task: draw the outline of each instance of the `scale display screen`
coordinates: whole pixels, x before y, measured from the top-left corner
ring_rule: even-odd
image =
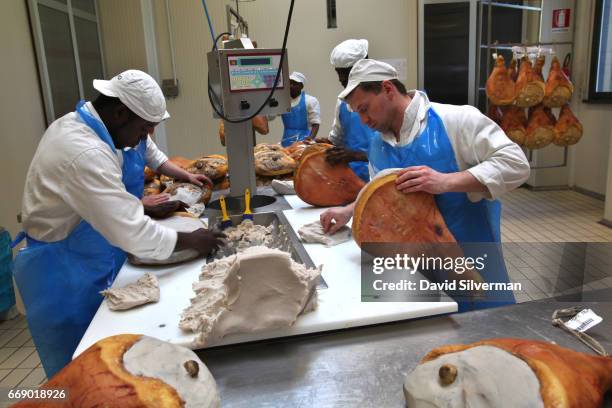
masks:
[[[243,55],[228,55],[228,69],[230,88],[230,92],[240,92],[258,90],[268,90],[272,89],[280,61],[280,54],[264,55],[265,54],[249,55]],[[281,69],[277,88],[283,88],[282,71]]]

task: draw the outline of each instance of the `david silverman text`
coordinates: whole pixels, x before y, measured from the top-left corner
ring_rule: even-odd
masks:
[[[373,289],[379,291],[409,291],[420,290],[443,291],[454,291],[458,290],[475,291],[482,291],[496,290],[500,291],[515,290],[522,291],[522,284],[519,282],[477,282],[472,280],[450,281],[446,280],[443,282],[432,282],[425,279],[420,279],[417,289],[417,282],[406,280],[402,280],[395,282],[385,282],[382,280],[377,280],[373,281]]]

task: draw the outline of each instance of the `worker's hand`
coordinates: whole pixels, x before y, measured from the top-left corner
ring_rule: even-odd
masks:
[[[398,177],[396,180],[396,188],[403,193],[409,193],[421,191],[433,194],[441,194],[449,191],[448,184],[448,180],[449,174],[442,173],[438,172],[427,166],[411,166],[403,169],[397,173]]]
[[[345,207],[334,207],[327,210],[320,214],[320,222],[322,226],[325,233],[331,235],[337,232],[340,228],[348,223],[352,216],[352,209],[349,205]]]
[[[145,214],[155,219],[161,219],[169,217],[173,212],[182,211],[189,207],[187,204],[181,201],[175,201],[167,201],[156,205],[148,206],[145,205],[144,208]]]
[[[341,164],[347,164],[354,161],[368,161],[366,153],[346,149],[342,147],[334,147],[326,150],[326,161],[332,165]]]
[[[226,235],[217,230],[208,230],[202,228],[189,233],[182,232],[178,232],[177,237],[177,243],[175,247],[175,251],[186,249],[194,249],[202,255],[207,256],[213,251],[217,251],[220,247],[225,245],[225,241]]]
[[[333,144],[330,140],[329,138],[320,136],[316,136],[314,140],[315,143],[320,143]]]
[[[153,194],[145,196],[141,199],[143,206],[147,207],[148,206],[152,206],[163,203],[168,201],[170,197],[170,195],[166,193],[162,193],[160,194]]]
[[[187,181],[192,184],[202,187],[205,184],[212,188],[213,184],[211,180],[205,175],[201,174],[195,174],[189,173],[189,176]]]

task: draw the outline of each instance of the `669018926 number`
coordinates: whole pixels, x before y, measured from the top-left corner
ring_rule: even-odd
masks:
[[[66,389],[58,388],[49,389],[41,388],[4,388],[0,394],[3,397],[2,400],[7,401],[15,401],[27,399],[41,401],[41,400],[56,401],[67,400],[68,396],[68,392]]]

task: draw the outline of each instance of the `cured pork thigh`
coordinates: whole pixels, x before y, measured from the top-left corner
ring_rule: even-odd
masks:
[[[562,70],[558,60],[555,56],[551,63],[551,67],[546,81],[545,90],[545,94],[543,104],[549,107],[562,107],[570,101],[573,93],[573,85]]]
[[[509,138],[520,146],[524,145],[526,136],[526,132],[527,120],[524,109],[516,106],[508,106],[503,109],[503,114],[500,125],[508,137]]]
[[[541,104],[530,109],[529,114],[526,131],[524,145],[527,148],[533,150],[541,148],[546,146],[552,142],[555,136],[554,128],[555,124],[555,119],[550,110],[550,109]]]
[[[604,394],[612,388],[612,358],[596,356],[578,352],[547,342],[525,339],[507,338],[485,340],[465,345],[449,345],[436,348],[429,352],[415,369],[408,375],[404,384],[404,392],[408,406],[414,408],[443,406],[456,408],[476,406],[481,407],[512,407],[523,408],[532,407],[555,408],[596,408],[602,406]]]
[[[294,180],[294,186],[296,193],[303,201],[314,206],[322,207],[344,205],[353,202],[361,189],[366,184],[351,169],[347,164],[342,164],[332,165],[327,162],[326,157],[326,152],[323,150],[309,152],[305,151],[296,170]],[[309,149],[316,145],[306,148]]]
[[[514,102],[518,107],[526,108],[534,106],[540,103],[544,97],[545,85],[542,79],[534,71],[531,63],[527,57],[523,57],[520,64],[518,76],[516,82],[516,97]]]
[[[506,68],[503,56],[499,55],[497,58],[495,65],[486,83],[486,92],[487,96],[492,103],[496,105],[508,105],[512,104],[516,96],[515,89],[515,84],[512,80],[507,69]]]
[[[557,122],[554,129],[555,135],[553,142],[555,145],[562,146],[569,146],[577,143],[582,138],[583,132],[583,126],[574,115],[568,105],[564,105],[561,109]]]

